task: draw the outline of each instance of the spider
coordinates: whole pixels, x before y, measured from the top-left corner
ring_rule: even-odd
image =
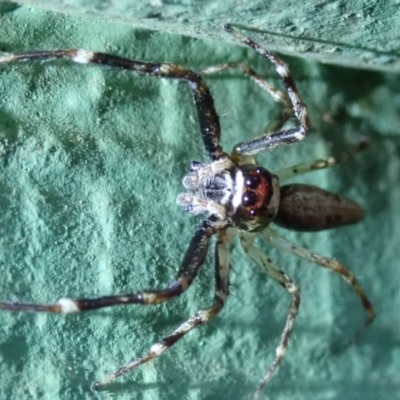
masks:
[[[283,169],[274,174],[257,164],[255,158],[258,153],[301,141],[307,136],[310,126],[307,108],[302,101],[286,64],[278,57],[245,36],[228,23],[224,28],[246,45],[265,57],[274,67],[283,82],[287,95],[276,89],[244,63],[229,63],[211,67],[197,72],[169,63],[153,63],[127,59],[109,54],[82,50],[61,50],[18,53],[0,56],[0,64],[6,62],[63,58],[82,64],[99,64],[152,76],[186,81],[192,93],[198,116],[204,147],[211,161],[207,163],[193,161],[182,181],[186,191],[178,196],[177,203],[191,214],[206,214],[205,218],[194,234],[175,278],[164,289],[150,289],[124,294],[87,299],[61,298],[53,304],[36,304],[12,302],[0,302],[0,310],[69,314],[120,305],[135,304],[153,305],[167,301],[181,294],[189,288],[205,260],[212,236],[216,236],[215,253],[215,294],[213,303],[209,308],[199,311],[167,336],[151,346],[147,353],[123,366],[105,378],[93,384],[92,388],[96,390],[161,354],[194,328],[210,321],[217,316],[224,306],[228,295],[230,264],[229,245],[237,235],[245,252],[253,261],[264,269],[268,276],[281,285],[292,298],[285,324],[273,360],[256,389],[254,400],[259,398],[263,388],[273,375],[284,358],[300,303],[300,291],[295,282],[285,273],[263,252],[253,244],[257,234],[282,251],[293,254],[341,275],[357,294],[367,315],[364,327],[370,324],[376,315],[374,309],[354,275],[336,260],[325,257],[292,243],[271,229],[271,223],[296,231],[317,231],[334,228],[360,221],[363,217],[363,211],[357,203],[314,186],[302,184],[287,184],[280,187],[280,182],[311,171],[332,167],[343,162],[368,146],[368,140],[361,140],[357,146],[341,154]],[[211,93],[202,76],[219,72],[236,68],[270,94],[275,101],[284,105],[279,117],[269,125],[263,134],[253,139],[237,144],[229,156],[220,145],[220,124]],[[285,129],[285,123],[294,115],[298,126]]]

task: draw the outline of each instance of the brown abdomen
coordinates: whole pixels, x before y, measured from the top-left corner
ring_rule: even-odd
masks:
[[[360,221],[363,217],[364,213],[360,206],[353,201],[314,186],[302,184],[290,184],[281,187],[280,202],[279,209],[276,217],[273,222],[285,228],[297,231],[317,231],[334,228]]]

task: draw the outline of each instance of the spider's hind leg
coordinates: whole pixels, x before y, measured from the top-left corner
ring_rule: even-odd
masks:
[[[365,149],[370,145],[370,141],[366,138],[362,138],[356,146],[348,150],[336,155],[316,160],[311,162],[299,164],[291,167],[284,168],[276,172],[276,176],[277,175],[281,183],[296,176],[306,173],[314,171],[333,167],[348,162],[350,158],[354,156],[359,152]]]
[[[342,264],[335,260],[315,253],[307,249],[292,243],[288,240],[279,235],[273,230],[268,227],[262,232],[264,238],[276,247],[281,250],[312,262],[342,276],[342,277],[352,288],[359,298],[367,316],[363,329],[373,322],[375,315],[375,311],[372,305],[361,286],[352,272],[345,268]],[[361,331],[357,332],[358,337]]]
[[[254,395],[254,400],[258,399],[264,386],[267,384],[282,361],[285,355],[290,335],[292,331],[295,319],[298,313],[300,304],[300,291],[296,284],[282,271],[278,268],[266,254],[253,245],[254,235],[252,234],[243,232],[240,237],[242,246],[244,250],[250,257],[254,261],[265,270],[268,275],[278,283],[293,297],[290,305],[288,314],[284,328],[277,349],[276,347],[275,357],[269,368],[260,383]]]

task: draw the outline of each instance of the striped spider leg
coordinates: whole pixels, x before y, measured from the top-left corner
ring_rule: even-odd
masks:
[[[360,221],[363,216],[363,210],[353,201],[310,185],[290,184],[280,187],[280,200],[279,209],[274,221],[279,226],[298,231],[318,231],[333,228]],[[252,260],[262,268],[269,276],[283,287],[292,297],[285,325],[274,359],[259,385],[253,399],[258,399],[263,388],[272,377],[285,355],[293,325],[299,309],[300,301],[300,291],[296,284],[282,271],[274,263],[268,256],[254,245],[254,233],[242,232],[240,238],[242,247]],[[375,310],[352,272],[348,270],[336,260],[323,256],[291,242],[276,233],[271,227],[267,225],[261,233],[262,238],[278,249],[305,259],[341,275],[357,294],[367,315],[364,326],[357,331],[356,339],[362,332],[375,318]],[[357,146],[335,156],[331,156],[311,162],[297,165],[279,170],[276,175],[283,181],[302,174],[322,169],[330,168],[346,162],[356,154],[369,146],[369,141],[363,138]]]
[[[151,289],[118,295],[87,299],[76,299],[62,298],[52,304],[39,304],[0,302],[0,309],[12,311],[28,311],[67,314],[120,305],[135,304],[153,305],[169,300],[181,294],[191,285],[206,257],[211,237],[216,235],[215,258],[215,297],[211,307],[197,312],[170,334],[153,345],[144,355],[120,368],[108,376],[93,384],[93,389],[98,389],[142,364],[160,355],[192,329],[213,319],[222,310],[228,295],[230,262],[229,245],[238,232],[242,246],[252,260],[261,266],[270,277],[284,287],[292,297],[291,304],[275,357],[255,392],[254,398],[258,399],[264,386],[270,379],[284,357],[289,339],[300,304],[300,293],[296,284],[264,253],[253,244],[254,236],[260,232],[264,238],[280,249],[310,260],[342,275],[359,295],[371,322],[374,316],[373,308],[354,276],[341,265],[300,247],[296,247],[276,234],[269,226],[273,222],[290,229],[302,231],[314,231],[331,228],[357,222],[362,218],[362,211],[356,203],[309,185],[287,185],[280,187],[279,180],[286,180],[295,175],[318,169],[327,168],[346,161],[349,156],[367,146],[361,144],[354,150],[337,157],[332,157],[284,169],[274,174],[256,164],[255,156],[261,152],[300,141],[305,138],[310,126],[307,108],[302,101],[286,64],[278,57],[259,46],[230,25],[224,28],[273,64],[285,87],[287,95],[276,89],[246,65],[239,63],[232,63],[211,67],[196,73],[180,66],[168,63],[153,63],[127,59],[109,54],[80,50],[64,50],[29,52],[0,56],[0,63],[8,62],[62,58],[83,64],[99,64],[156,77],[186,81],[192,93],[198,116],[203,143],[211,163],[192,161],[183,182],[186,191],[178,196],[177,203],[191,214],[207,214],[205,219],[194,234],[176,276],[168,286],[162,289]],[[254,139],[237,144],[229,156],[220,145],[220,124],[211,93],[202,76],[234,68],[242,72],[270,94],[275,101],[283,105],[283,109],[276,121],[269,124],[265,132]],[[299,124],[293,128],[285,129],[284,124],[293,114]]]

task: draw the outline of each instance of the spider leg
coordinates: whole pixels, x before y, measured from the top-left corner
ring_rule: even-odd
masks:
[[[291,103],[286,94],[278,90],[248,66],[246,64],[233,62],[215,66],[211,66],[198,72],[203,75],[208,75],[231,69],[237,69],[247,76],[249,78],[254,81],[257,85],[270,94],[274,101],[281,103],[284,107],[276,118],[265,128],[264,132],[271,132],[282,128],[282,127],[293,114]],[[243,156],[236,159],[239,161],[245,162],[246,160]],[[232,157],[235,159],[235,153]],[[247,161],[251,162],[251,160],[247,160]]]
[[[140,291],[133,293],[117,295],[88,299],[79,299],[61,298],[56,303],[43,305],[39,304],[8,302],[0,302],[0,309],[12,311],[25,311],[55,313],[70,313],[88,311],[112,306],[132,304],[143,304],[145,305],[161,303],[181,294],[190,286],[198,271],[202,265],[207,254],[209,241],[210,237],[225,227],[224,223],[210,217],[204,221],[202,225],[195,233],[190,243],[175,279],[164,289],[152,289]]]
[[[348,270],[336,260],[314,253],[307,249],[294,244],[279,235],[268,226],[262,233],[263,237],[279,249],[285,252],[290,253],[319,265],[341,275],[347,283],[351,286],[358,296],[367,315],[367,318],[364,324],[364,328],[371,324],[375,317],[375,310],[352,272]]]
[[[208,75],[216,73],[230,69],[237,69],[246,75],[264,90],[268,92],[275,101],[283,104],[287,108],[291,108],[291,104],[287,96],[282,92],[276,89],[263,78],[260,76],[252,69],[245,64],[241,63],[234,62],[213,66],[211,66],[199,71],[199,74],[204,75],[204,74]]]
[[[282,286],[292,296],[292,300],[289,309],[288,315],[286,321],[276,352],[275,358],[261,381],[254,395],[254,400],[258,399],[263,388],[271,378],[285,356],[289,338],[292,331],[295,319],[298,313],[300,302],[300,291],[296,284],[282,271],[277,267],[267,255],[259,249],[255,247],[253,243],[255,235],[243,232],[240,236],[242,246],[244,250],[250,257],[254,261],[263,268],[268,275]]]
[[[281,146],[300,141],[306,136],[310,126],[310,122],[306,105],[302,102],[293,79],[286,64],[278,57],[267,50],[262,48],[253,41],[245,36],[238,30],[228,24],[224,26],[226,30],[231,33],[245,44],[253,49],[266,58],[274,65],[277,72],[280,76],[284,84],[291,102],[294,114],[300,125],[296,128],[286,130],[267,132],[256,138],[236,145],[233,152],[233,156],[251,156],[263,151],[270,150],[276,147]]]
[[[153,63],[133,60],[105,53],[87,51],[80,49],[44,51],[18,53],[0,56],[0,63],[19,61],[38,60],[43,61],[56,58],[64,58],[80,64],[98,64],[158,77],[182,80],[186,81],[193,94],[194,101],[197,111],[204,145],[207,152],[212,161],[227,157],[219,143],[220,137],[220,125],[219,118],[215,109],[213,98],[208,87],[200,75],[200,74],[171,63]]]
[[[370,143],[368,139],[361,139],[358,145],[350,149],[335,156],[331,156],[321,159],[316,160],[308,163],[299,164],[294,166],[282,169],[276,172],[280,182],[285,181],[301,174],[317,170],[334,167],[334,166],[348,162],[348,160],[359,152],[367,148]]]
[[[209,308],[198,311],[192,317],[182,324],[170,334],[151,346],[150,350],[139,358],[130,362],[102,380],[94,383],[91,387],[96,390],[103,386],[108,384],[120,376],[125,374],[150,360],[159,356],[165,352],[169,347],[173,346],[176,342],[193,329],[200,325],[209,322],[216,317],[223,307],[226,301],[228,295],[230,263],[230,256],[228,246],[232,238],[227,232],[223,232],[218,235],[215,252],[215,293],[213,305]]]

